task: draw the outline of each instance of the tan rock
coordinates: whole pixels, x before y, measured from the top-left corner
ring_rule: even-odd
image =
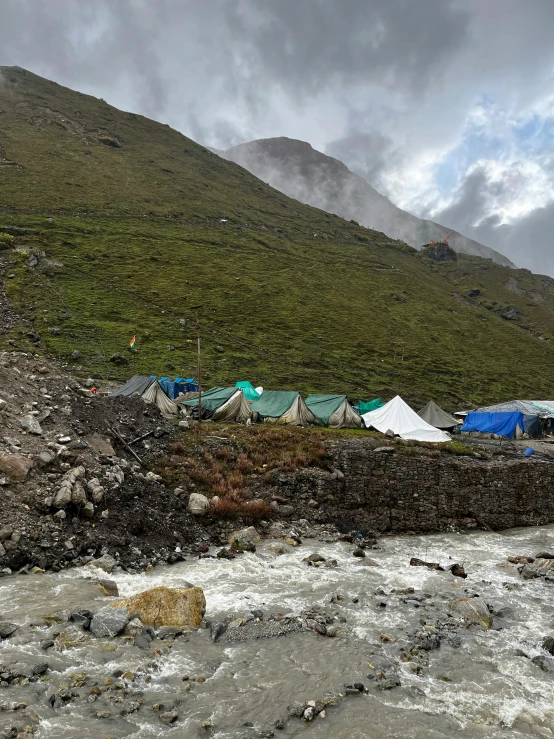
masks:
[[[22,455],[6,453],[0,453],[0,471],[16,481],[22,481],[26,479],[28,473],[33,465],[33,460]]]
[[[118,607],[125,607],[129,613],[138,615],[143,624],[156,627],[165,626],[200,626],[206,609],[206,602],[202,589],[197,587],[185,588],[170,588],[161,586],[145,591],[120,601],[113,606]]]

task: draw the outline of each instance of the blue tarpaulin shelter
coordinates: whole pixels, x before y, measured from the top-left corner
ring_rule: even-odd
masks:
[[[198,392],[198,383],[192,378],[185,379],[181,378],[177,378],[173,381],[169,378],[163,378],[159,380],[161,386],[166,394],[173,400],[177,398],[180,394],[184,394],[188,392]]]
[[[461,429],[462,432],[477,432],[502,436],[512,439],[516,436],[517,427],[524,433],[524,417],[522,412],[500,412],[496,413],[484,412],[470,412],[466,417],[465,421]]]

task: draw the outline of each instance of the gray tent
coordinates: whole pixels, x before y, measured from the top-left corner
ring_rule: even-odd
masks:
[[[154,382],[155,378],[148,376],[133,375],[123,386],[116,389],[110,393],[110,397],[121,396],[131,396],[135,394],[141,396],[150,386]]]
[[[111,392],[109,397],[127,396],[128,397],[135,395],[140,396],[145,402],[155,404],[160,410],[163,416],[167,418],[178,416],[179,412],[178,406],[166,395],[157,379],[149,376],[144,376],[136,375],[131,378],[121,387]]]
[[[440,408],[434,401],[430,401],[425,407],[418,412],[418,415],[429,424],[440,429],[448,429],[453,428],[459,425],[459,421],[451,415]]]

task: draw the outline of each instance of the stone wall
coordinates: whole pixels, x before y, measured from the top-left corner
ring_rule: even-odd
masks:
[[[411,454],[415,448],[375,452],[374,445],[363,440],[332,442],[330,449],[334,466],[332,471],[306,470],[289,475],[279,475],[275,482],[279,495],[288,498],[305,518],[315,521],[341,521],[341,529],[373,530],[379,533],[430,532],[458,528],[489,528],[499,530],[519,526],[540,525],[554,522],[554,463],[528,459],[493,458],[488,460],[467,457],[458,457],[429,452],[429,456]]]

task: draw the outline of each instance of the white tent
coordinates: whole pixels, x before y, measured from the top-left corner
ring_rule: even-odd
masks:
[[[452,440],[449,435],[424,421],[421,417],[404,402],[400,396],[396,396],[382,407],[361,416],[367,428],[372,427],[383,433],[390,430],[404,439],[431,442],[448,442]]]

